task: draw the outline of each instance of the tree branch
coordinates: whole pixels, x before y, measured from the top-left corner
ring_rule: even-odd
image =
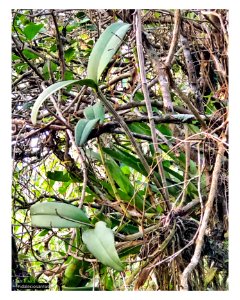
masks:
[[[159,149],[158,144],[156,132],[155,125],[151,103],[148,91],[146,79],[146,75],[144,65],[144,58],[142,48],[142,41],[141,18],[141,10],[137,10],[137,12],[135,15],[136,37],[137,50],[141,81],[142,85],[142,89],[144,96],[147,110],[150,127],[154,150],[155,152],[159,173],[161,177],[163,188],[163,192],[162,194],[167,207],[170,212],[171,208],[171,204],[169,200],[169,194],[168,192],[166,179],[162,164],[161,157],[162,159],[162,154],[160,148]]]
[[[204,240],[204,235],[207,228],[209,218],[217,191],[218,182],[222,163],[222,159],[225,151],[224,143],[226,139],[225,136],[222,138],[222,142],[219,142],[218,148],[218,152],[212,176],[212,181],[209,194],[202,220],[199,230],[198,237],[197,237],[195,250],[193,255],[191,261],[184,270],[181,277],[181,289],[185,291],[189,290],[188,289],[188,279],[190,275],[193,270],[197,265],[199,262],[200,257]]]

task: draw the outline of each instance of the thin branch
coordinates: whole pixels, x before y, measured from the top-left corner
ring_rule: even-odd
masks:
[[[177,44],[179,35],[180,27],[181,16],[180,9],[176,9],[175,11],[174,18],[174,24],[173,35],[169,51],[167,57],[165,61],[165,65],[168,67],[170,67],[173,59],[174,54]]]
[[[181,207],[184,202],[185,202],[187,192],[188,180],[189,173],[190,159],[190,143],[186,141],[186,142],[185,143],[185,162],[184,179],[183,189],[182,198],[180,204]],[[186,140],[188,139],[189,134],[187,125],[184,125],[185,137]]]
[[[141,35],[143,36],[144,45],[146,49],[148,55],[152,63],[153,68],[158,77],[158,81],[161,89],[163,100],[164,105],[164,109],[167,111],[173,111],[173,106],[171,98],[170,89],[170,84],[169,69],[165,64],[165,63],[160,60],[159,56],[148,40],[145,34]]]
[[[199,230],[198,237],[197,237],[195,250],[190,263],[188,265],[184,270],[181,277],[181,289],[185,291],[189,290],[188,289],[188,280],[190,275],[193,270],[197,265],[199,262],[200,257],[204,240],[204,235],[207,228],[209,218],[212,208],[214,200],[216,196],[219,177],[222,163],[222,159],[225,151],[224,143],[226,138],[225,139],[225,135],[222,140],[223,141],[219,143],[218,148],[218,153],[216,157],[216,160],[212,176],[212,181],[209,194],[201,224]]]
[[[200,90],[199,90],[197,78],[194,65],[192,58],[192,56],[190,50],[189,41],[188,43],[187,37],[182,34],[180,36],[181,43],[183,48],[183,52],[187,69],[188,76],[189,82],[190,87],[195,96],[195,100],[196,106],[199,110],[201,112],[203,112],[203,100],[201,96]]]
[[[168,192],[166,179],[164,171],[161,160],[162,154],[160,149],[158,146],[157,136],[156,134],[155,123],[153,117],[153,113],[150,99],[147,87],[146,75],[144,65],[144,59],[142,47],[141,13],[141,10],[137,10],[137,12],[135,16],[136,34],[136,39],[138,59],[141,81],[142,85],[142,89],[144,96],[146,104],[151,132],[152,139],[153,141],[153,145],[156,156],[156,157],[159,173],[161,177],[163,188],[163,194],[164,200],[169,211],[170,209],[171,211],[171,204],[169,200],[169,194]]]
[[[172,81],[172,87],[175,92],[180,98],[180,99],[184,101],[188,107],[192,112],[196,118],[200,123],[205,131],[207,128],[206,124],[202,117],[199,113],[198,111],[188,98],[188,96],[183,93],[178,87],[175,82]]]
[[[22,60],[26,62],[29,66],[37,75],[37,76],[43,80],[45,80],[41,73],[38,70],[23,54],[21,49],[18,44],[18,42],[13,35],[12,38],[16,46],[17,50],[17,51],[19,55],[22,59]]]
[[[129,102],[125,104],[121,105],[120,105],[117,107],[116,108],[117,111],[123,110],[131,108],[138,107],[146,106],[146,102],[144,101],[136,102],[136,101],[134,102]],[[173,107],[175,112],[177,112],[181,114],[190,114],[192,113],[188,110],[182,107],[174,105]],[[160,109],[163,109],[163,105],[164,105],[162,101],[158,100],[150,100],[150,102],[151,106],[156,107]]]
[[[34,71],[32,70],[31,70],[27,72],[22,74],[21,76],[12,83],[12,88],[15,86],[25,78],[29,76]]]
[[[62,40],[60,34],[58,27],[58,26],[54,10],[52,10],[51,13],[53,20],[55,26],[56,34],[57,45],[59,53],[60,66],[61,70],[61,74],[62,80],[64,80],[64,76],[66,69],[64,57],[64,52]]]

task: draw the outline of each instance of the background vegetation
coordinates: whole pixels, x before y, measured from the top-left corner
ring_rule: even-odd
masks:
[[[228,12],[224,10],[108,10],[13,10],[12,15],[12,156],[13,162],[12,185],[12,234],[13,290],[19,282],[35,282],[50,283],[50,290],[61,290],[63,286],[70,289],[119,290],[226,290],[228,286],[228,148],[227,140],[228,118]],[[116,249],[125,270],[120,272],[99,262],[86,248],[81,237],[82,229],[68,228],[58,228],[44,229],[31,226],[30,209],[32,205],[45,201],[71,204],[82,209],[93,225],[102,220],[114,231]],[[98,83],[97,93],[90,87],[71,84],[53,95],[40,108],[37,125],[31,123],[31,109],[39,94],[49,86],[59,81],[86,78],[89,57],[102,32],[113,23],[122,21],[131,25],[121,42],[121,46],[105,68]],[[84,110],[105,98],[114,111],[105,108],[104,121],[96,124],[81,147],[77,147],[74,139],[75,127],[79,120],[85,118]],[[130,136],[119,120],[123,122],[130,131]]]

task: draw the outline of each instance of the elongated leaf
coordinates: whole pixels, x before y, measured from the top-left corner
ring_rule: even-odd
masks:
[[[85,127],[82,133],[79,145],[81,146],[86,142],[88,137],[94,127],[95,127],[96,123],[100,120],[98,119],[94,119],[92,120],[88,120],[88,122]]]
[[[27,49],[24,49],[22,52],[26,58],[30,59],[34,59],[40,57],[35,53],[34,53]]]
[[[108,266],[109,266],[118,271],[122,271],[123,267],[121,262],[116,251],[114,243],[114,236],[112,230],[106,227],[106,223],[102,221],[98,221],[100,222],[97,222],[94,229],[84,231],[82,237],[83,242],[85,243],[88,249],[99,261]]]
[[[77,146],[81,146],[86,142],[88,137],[92,130],[95,126],[99,119],[88,120],[86,119],[82,119],[80,120],[79,120],[75,128],[75,139]]]
[[[122,163],[134,169],[145,176],[147,176],[147,174],[141,163],[139,159],[132,155],[128,152],[121,149],[116,148],[114,149],[107,148],[103,148],[103,151],[113,158]]]
[[[75,128],[75,141],[77,146],[81,145],[80,144],[80,140],[81,140],[82,133],[86,125],[89,121],[90,120],[84,119],[80,119],[76,125]]]
[[[103,32],[98,40],[95,45],[91,53],[89,60],[87,71],[87,78],[92,79],[97,84],[102,73],[113,56],[117,51],[120,46],[125,35],[131,25],[130,24],[117,22],[112,24]]]
[[[37,115],[40,107],[46,99],[50,97],[52,94],[61,89],[71,84],[75,83],[81,85],[85,85],[91,87],[95,89],[97,88],[96,84],[91,80],[89,79],[85,79],[83,80],[70,80],[58,82],[50,86],[41,93],[36,100],[32,109],[31,118],[32,123],[35,125],[37,121]]]
[[[43,202],[41,203],[37,203],[31,206],[30,211],[31,218],[31,222],[32,226],[43,228],[49,228],[53,227],[58,228],[71,228],[83,226],[80,222],[86,223],[90,223],[90,221],[82,210],[72,205],[63,203],[55,202]]]
[[[215,276],[218,269],[215,267],[210,268],[207,272],[206,272],[204,280],[204,284],[205,288],[209,285],[208,284],[212,282]]]
[[[108,168],[114,180],[124,192],[128,194],[132,194],[134,193],[134,189],[128,177],[124,175],[124,174],[121,169],[114,160],[110,160],[109,158],[106,162]]]

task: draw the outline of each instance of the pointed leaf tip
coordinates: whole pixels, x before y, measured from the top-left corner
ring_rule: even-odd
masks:
[[[121,262],[116,251],[114,243],[114,236],[112,230],[106,227],[106,223],[102,221],[98,221],[95,226],[95,229],[85,230],[87,231],[83,232],[82,238],[88,249],[99,261],[108,266],[118,271],[122,271],[123,267]]]
[[[87,71],[87,78],[92,79],[97,84],[104,70],[122,43],[124,37],[131,25],[126,23],[116,22],[107,27],[107,29],[103,32],[98,40],[95,45],[90,55],[89,60]]]
[[[49,98],[52,94],[61,89],[65,87],[75,83],[81,85],[81,86],[85,85],[92,88],[97,89],[97,85],[96,84],[93,80],[89,79],[85,79],[81,80],[68,80],[55,83],[48,87],[39,95],[34,104],[32,109],[31,116],[31,120],[34,126],[37,122],[37,115],[41,105],[42,105],[45,100]]]

